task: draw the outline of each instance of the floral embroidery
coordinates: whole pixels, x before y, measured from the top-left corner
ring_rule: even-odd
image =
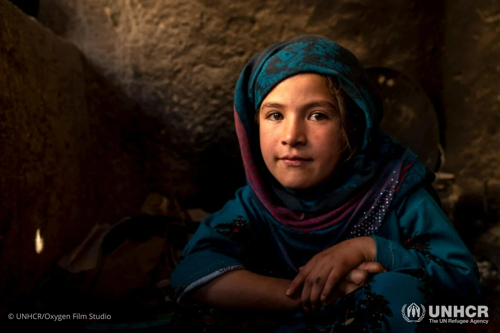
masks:
[[[431,284],[432,284],[433,279],[432,278],[427,272],[425,269],[420,267],[420,268],[413,270],[409,273],[411,275],[418,279],[419,279],[427,286]]]
[[[218,224],[213,228],[221,234],[228,237],[232,240],[242,245],[248,245],[255,236],[255,229],[252,224],[248,223],[242,216],[238,216],[236,220],[234,220],[230,223],[224,223]]]
[[[443,264],[441,259],[437,257],[430,253],[431,246],[429,244],[430,235],[423,234],[425,235],[418,235],[412,238],[409,238],[401,244],[407,249],[413,249],[423,254],[427,258],[428,264],[432,261],[442,266]]]
[[[425,295],[426,301],[430,302],[434,295],[434,290],[433,286],[434,280],[427,272],[425,269],[420,267],[421,268],[409,270],[408,274],[418,279],[423,283],[423,287],[418,287],[418,288],[423,295]]]
[[[339,309],[345,309],[345,314],[339,318],[339,322],[335,326],[335,332],[390,332],[390,325],[387,317],[392,317],[393,313],[389,307],[389,303],[384,296],[372,292],[370,284],[366,284],[358,289],[357,293],[351,293],[340,299],[336,305]],[[364,290],[364,297],[356,304],[355,294],[360,294],[358,293]]]

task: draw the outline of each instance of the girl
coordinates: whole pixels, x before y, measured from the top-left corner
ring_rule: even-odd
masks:
[[[422,306],[431,302],[467,305],[478,301],[480,289],[475,261],[440,208],[430,184],[434,178],[412,152],[398,144],[376,127],[382,116],[381,99],[359,62],[348,50],[323,37],[303,36],[274,45],[254,56],[241,72],[235,91],[235,122],[248,184],[236,192],[236,197],[203,222],[184,250],[182,260],[171,277],[177,301],[189,309],[176,313],[173,323],[182,330],[270,332],[323,331],[331,332],[358,331],[410,332],[429,323]]]

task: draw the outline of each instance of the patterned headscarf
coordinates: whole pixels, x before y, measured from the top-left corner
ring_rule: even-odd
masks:
[[[235,93],[235,123],[248,182],[258,199],[271,214],[276,219],[284,225],[301,232],[325,230],[342,222],[346,222],[342,232],[346,238],[372,233],[379,228],[382,220],[392,203],[426,178],[426,169],[412,152],[393,141],[391,137],[377,128],[382,116],[382,104],[380,95],[357,59],[351,52],[328,39],[320,36],[308,35],[278,43],[255,55],[244,68],[237,83]],[[271,175],[264,163],[260,149],[258,127],[254,120],[256,111],[269,92],[278,84],[287,78],[302,73],[314,73],[337,78],[341,88],[365,116],[366,125],[363,144],[350,161],[339,166],[335,172],[342,175],[331,187],[321,191],[315,200],[316,204],[309,208],[301,202],[300,196],[295,196],[288,191],[276,191],[270,184],[278,182]]]

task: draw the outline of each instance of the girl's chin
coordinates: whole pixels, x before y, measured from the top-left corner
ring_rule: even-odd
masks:
[[[278,179],[281,185],[287,188],[294,190],[304,190],[309,189],[315,187],[315,184],[310,182],[311,181],[290,180],[282,180]]]

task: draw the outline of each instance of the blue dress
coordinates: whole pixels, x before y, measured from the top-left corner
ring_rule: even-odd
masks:
[[[479,302],[480,287],[475,261],[436,201],[425,188],[418,188],[402,200],[390,211],[378,233],[371,236],[375,239],[377,250],[376,261],[387,269],[387,273],[374,275],[367,284],[311,316],[300,312],[280,318],[272,314],[248,317],[192,304],[191,312],[187,311],[173,321],[180,327],[200,327],[215,332],[234,329],[238,331],[257,332],[273,331],[278,332],[297,332],[303,329],[331,332],[353,331],[412,332],[418,329],[427,330],[428,319],[415,322],[418,318],[408,318],[414,322],[409,322],[403,318],[402,309],[413,304],[426,306],[433,303],[447,305],[453,304],[470,305]],[[293,232],[293,230],[273,222],[272,216],[258,203],[249,185],[237,190],[235,199],[227,203],[224,208],[206,219],[184,250],[183,259],[172,275],[172,285],[177,288],[178,302],[190,304],[185,298],[189,291],[231,270],[246,269],[262,275],[291,279],[295,277],[295,271],[282,256],[278,242],[289,238],[273,236]],[[328,241],[319,235],[308,235],[315,240],[304,247],[304,242],[291,241],[286,245],[292,248],[296,265],[302,265],[316,253],[323,249]],[[209,248],[203,247],[208,242],[213,245]]]

